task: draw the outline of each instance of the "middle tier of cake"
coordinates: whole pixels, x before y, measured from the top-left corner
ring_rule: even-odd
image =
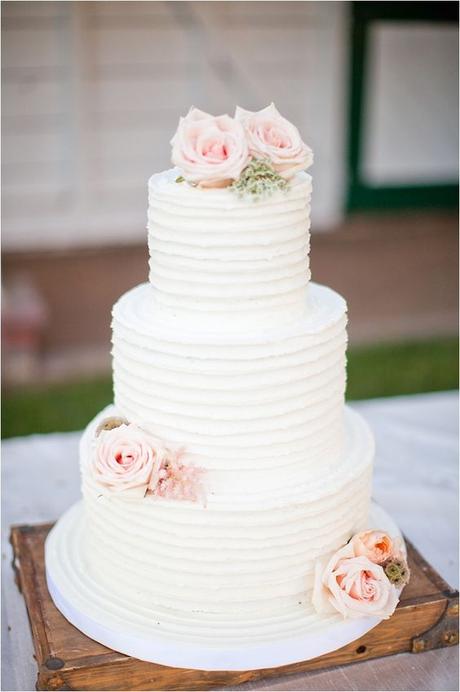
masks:
[[[143,284],[125,294],[113,308],[113,360],[115,405],[126,418],[170,444],[184,446],[192,462],[206,469],[213,492],[227,497],[230,503],[244,489],[247,496],[257,493],[262,502],[264,493],[286,492],[300,481],[332,472],[342,455],[344,439],[344,411],[346,331],[346,303],[339,295],[327,288],[314,284],[310,286],[304,318],[282,328],[236,334],[188,332],[157,320],[152,285]]]
[[[296,484],[288,488],[280,481],[279,492],[263,493],[261,499],[253,486],[234,493],[230,504],[225,496],[214,491],[212,478],[204,480],[210,491],[206,505],[147,495],[141,498],[110,490],[100,485],[94,475],[92,464],[97,427],[104,418],[121,414],[117,407],[107,407],[88,427],[81,441],[80,456],[85,512],[85,563],[80,567],[98,590],[111,599],[114,611],[128,607],[131,614],[147,619],[150,628],[161,622],[161,633],[193,625],[196,636],[203,633],[200,624],[214,628],[225,621],[226,635],[236,627],[242,627],[242,635],[247,636],[252,621],[265,619],[267,627],[293,625],[309,626],[305,619],[314,616],[311,600],[316,560],[325,557],[349,540],[350,536],[367,527],[374,442],[369,428],[357,413],[345,408],[345,438],[340,463],[326,473],[308,477],[299,472]],[[240,469],[237,474],[244,479],[248,475]],[[264,472],[258,472],[259,481],[263,482]]]

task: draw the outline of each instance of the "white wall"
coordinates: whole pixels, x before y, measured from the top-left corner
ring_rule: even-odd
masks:
[[[347,3],[337,2],[3,2],[3,249],[39,249],[144,241],[146,217],[146,182],[149,175],[169,165],[170,141],[179,117],[192,104],[214,112],[232,111],[236,103],[249,108],[261,108],[273,99],[281,111],[296,124],[315,151],[313,214],[313,229],[329,227],[341,220],[344,182],[344,136],[346,124]]]

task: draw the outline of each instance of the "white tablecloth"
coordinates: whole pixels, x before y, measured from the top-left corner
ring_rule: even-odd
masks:
[[[374,481],[374,497],[395,519],[402,530],[426,558],[452,586],[458,586],[458,400],[457,393],[449,392],[357,402],[352,405],[366,417],[375,432],[377,446]],[[60,433],[11,439],[3,442],[2,487],[2,593],[2,690],[35,690],[36,666],[33,659],[29,627],[23,601],[13,581],[11,566],[11,548],[8,543],[9,525],[53,521],[79,497],[78,444],[80,433]],[[418,655],[407,654],[323,672],[246,685],[247,689],[332,690],[344,689],[367,690],[449,690],[457,689],[457,647]]]

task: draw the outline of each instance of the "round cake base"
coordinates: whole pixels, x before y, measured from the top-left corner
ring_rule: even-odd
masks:
[[[83,504],[79,502],[70,508],[59,520],[48,536],[45,548],[46,575],[48,587],[54,603],[67,620],[89,637],[114,650],[145,661],[173,667],[206,670],[250,670],[282,666],[314,658],[340,648],[357,639],[379,623],[380,619],[374,617],[346,620],[339,617],[306,615],[304,629],[297,616],[294,636],[280,638],[275,636],[267,641],[266,635],[258,639],[257,627],[253,628],[250,641],[228,640],[227,630],[222,629],[222,640],[217,629],[214,637],[206,639],[193,634],[193,613],[188,621],[169,620],[165,610],[156,619],[141,617],[127,606],[116,601],[89,576],[86,570],[83,551]],[[383,509],[373,503],[370,511],[369,526],[385,530],[392,535],[401,535],[396,525]]]

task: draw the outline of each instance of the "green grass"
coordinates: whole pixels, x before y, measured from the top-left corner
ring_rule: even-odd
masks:
[[[453,389],[458,388],[458,339],[451,338],[434,341],[350,348],[348,355],[348,379],[347,398],[351,400]],[[4,395],[2,411],[2,437],[9,437],[37,433],[77,430],[82,429],[99,410],[112,401],[112,380],[108,377],[63,384],[13,390]]]
[[[349,350],[348,361],[347,399],[352,400],[411,394],[425,392],[458,389],[459,363],[459,343],[457,337],[433,341],[413,342],[362,347],[356,347]]]
[[[112,401],[112,383],[109,377],[60,384],[55,384],[44,387],[33,387],[13,390],[3,396],[2,417],[2,437],[7,437],[37,433],[44,433],[60,431],[69,431],[82,429],[97,412]]]

